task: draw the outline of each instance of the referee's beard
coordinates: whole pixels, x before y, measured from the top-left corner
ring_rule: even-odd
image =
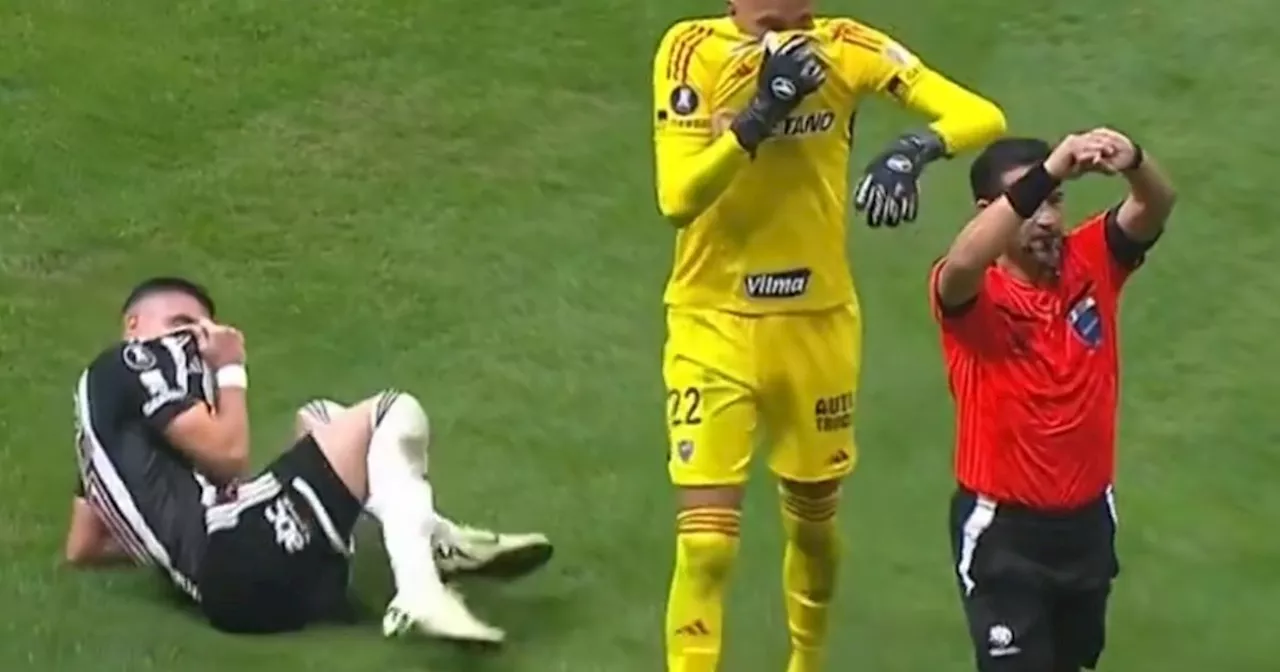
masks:
[[[1061,266],[1064,237],[1060,222],[1056,218],[1040,219],[1033,218],[1023,223],[1017,238],[1006,253],[1006,257],[1032,282],[1057,280]]]

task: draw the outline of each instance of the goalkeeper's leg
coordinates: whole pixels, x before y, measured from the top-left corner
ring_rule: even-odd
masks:
[[[774,370],[785,371],[789,384],[777,386],[787,392],[767,399],[768,413],[782,420],[771,427],[775,447],[770,458],[770,469],[779,477],[782,518],[786,537],[783,584],[792,652],[787,672],[815,672],[821,670],[842,547],[836,516],[842,482],[855,468],[858,455],[854,427],[861,335],[860,321],[855,303],[825,312],[782,317],[769,323],[774,331],[770,336],[789,347],[775,351]]]
[[[682,487],[679,492],[680,510],[677,516],[676,543],[676,559],[670,590],[666,619],[668,672],[714,672],[718,669],[723,637],[723,601],[739,545],[742,486],[713,486],[709,487]]]
[[[841,546],[835,519],[840,493],[840,480],[804,483],[782,479],[779,489],[784,529],[787,538],[784,556],[783,583],[792,651],[786,672],[815,672],[821,670],[828,628],[829,612],[836,582]]]
[[[755,334],[758,320],[712,310],[681,309],[668,312],[669,336],[664,355],[663,376],[668,392],[668,473],[678,493],[675,559],[665,622],[668,672],[714,672],[718,670],[724,631],[724,599],[739,547],[742,494],[752,456],[757,419]]]

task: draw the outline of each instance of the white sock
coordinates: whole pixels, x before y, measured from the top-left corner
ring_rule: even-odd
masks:
[[[367,458],[369,493],[366,507],[380,522],[398,596],[413,604],[429,604],[443,595],[444,588],[434,561],[432,539],[437,523],[432,490],[424,475],[428,422],[421,405],[411,395],[389,392],[382,394],[374,411],[374,428]]]

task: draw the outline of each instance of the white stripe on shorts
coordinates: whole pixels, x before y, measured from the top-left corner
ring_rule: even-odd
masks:
[[[977,495],[974,507],[963,523],[961,547],[956,570],[963,584],[966,597],[971,594],[976,587],[976,583],[970,574],[979,539],[994,521],[997,508],[996,502],[988,497]]]
[[[211,506],[206,510],[206,529],[208,534],[233,528],[238,525],[240,515],[247,509],[275,498],[283,489],[273,473],[267,472],[252,480],[239,485],[236,490],[236,499]]]

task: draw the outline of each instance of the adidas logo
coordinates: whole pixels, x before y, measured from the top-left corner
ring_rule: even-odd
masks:
[[[438,544],[434,550],[434,554],[437,559],[445,560],[457,558],[464,560],[475,560],[475,557],[456,546],[445,544]]]
[[[675,630],[675,634],[685,636],[706,636],[711,634],[703,621],[698,619]]]
[[[851,459],[851,455],[845,449],[840,449],[832,455],[829,460],[829,464],[834,465],[838,465],[846,463]]]

